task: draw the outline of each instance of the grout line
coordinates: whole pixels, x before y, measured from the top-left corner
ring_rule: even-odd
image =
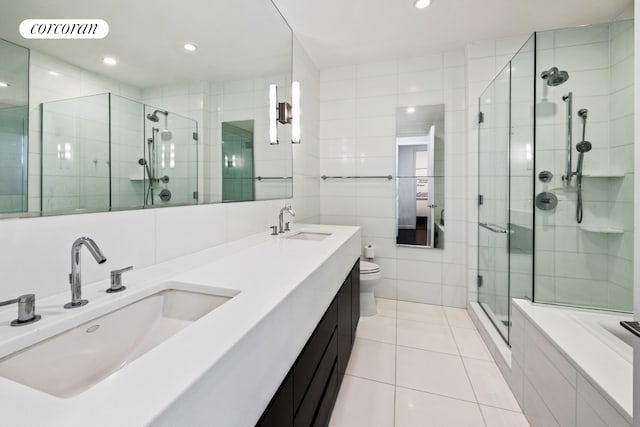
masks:
[[[419,393],[423,393],[440,397],[446,398],[463,402],[468,403],[474,404],[479,406],[479,403],[476,401],[469,400],[442,394],[429,391],[422,390],[409,387],[406,386],[396,385],[396,388],[402,388],[402,389],[414,391]],[[494,407],[497,409],[502,409],[504,408],[500,408]],[[484,405],[487,406],[489,405]]]
[[[460,355],[460,358],[463,365],[463,369],[465,370],[465,374],[470,386],[475,399],[475,403],[479,411],[484,424],[487,426],[487,422],[482,412],[475,388],[471,379],[463,357]],[[451,334],[457,349],[460,354],[460,348],[453,332],[453,328],[450,322],[448,317],[446,315],[446,310],[445,315],[447,322],[450,334]]]
[[[405,345],[397,345],[397,347],[400,347],[408,349],[417,350],[428,352],[436,353],[446,355],[452,356],[463,357],[458,353],[454,353],[448,352],[429,349],[422,348]],[[479,359],[477,360],[481,360],[483,359]]]
[[[394,389],[393,412],[393,427],[397,426],[396,425],[397,405],[397,377],[398,355],[397,351],[398,347],[398,320],[397,316],[398,312],[398,302],[396,299],[395,304],[395,328],[396,326],[395,334],[395,338],[394,361]]]
[[[396,384],[387,382],[377,379],[370,378],[363,376],[350,373],[349,374],[345,373],[345,375],[348,375],[352,377],[361,379],[374,382],[385,385],[396,386]]]

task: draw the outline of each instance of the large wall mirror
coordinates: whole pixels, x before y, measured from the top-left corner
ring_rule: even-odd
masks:
[[[28,105],[29,89],[28,85],[29,67],[29,50],[20,46],[0,40],[0,92],[0,212],[12,213],[27,211],[27,186],[28,128]]]
[[[397,186],[396,197],[397,201],[396,212],[396,244],[430,248],[444,248],[444,215],[444,105],[431,105],[429,106],[414,106],[398,108],[396,112],[396,164]]]
[[[290,102],[292,63],[292,31],[270,0],[197,0],[159,5],[151,0],[130,1],[116,0],[100,3],[72,0],[57,4],[26,0],[7,8],[0,17],[0,82],[8,82],[8,88],[0,88],[0,149],[3,165],[0,181],[0,217],[60,214],[292,197],[292,155],[289,125],[278,125],[280,145],[269,144],[269,84],[277,84],[278,102]],[[103,18],[109,25],[108,37],[98,40],[26,40],[18,34],[19,23],[28,18],[88,18]]]

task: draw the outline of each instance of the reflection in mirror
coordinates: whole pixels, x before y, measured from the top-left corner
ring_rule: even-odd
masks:
[[[198,203],[198,186],[197,182],[198,172],[198,125],[197,121],[179,115],[173,112],[148,105],[144,105],[145,114],[144,139],[146,145],[144,159],[143,165],[139,165],[137,170],[143,173],[145,191],[144,206],[172,206],[192,204]],[[121,179],[127,179],[128,175],[119,175]]]
[[[131,2],[120,0],[98,3],[81,0],[67,0],[61,5],[35,0],[21,0],[0,13],[0,38],[23,46],[24,62],[4,52],[5,43],[0,40],[0,82],[4,77],[5,66],[18,70],[24,91],[22,106],[28,108],[30,125],[22,128],[28,129],[30,146],[27,151],[25,134],[20,138],[25,144],[19,160],[11,161],[16,173],[25,174],[19,188],[17,180],[4,179],[9,167],[3,163],[0,185],[0,212],[21,212],[19,216],[35,216],[41,213],[56,214],[221,202],[223,198],[222,124],[253,119],[254,200],[292,198],[292,158],[290,125],[280,125],[278,129],[279,145],[269,145],[269,84],[277,84],[279,102],[291,102],[292,31],[270,0],[196,0],[187,7],[181,3],[165,3],[161,9],[153,0],[138,0],[133,8]],[[71,19],[98,16],[110,25],[109,36],[98,40],[42,40],[22,38],[17,30],[24,17],[44,18],[63,17]],[[43,104],[66,102],[69,109],[77,98],[111,100],[111,105],[102,106],[83,100],[91,108],[68,120],[54,144],[55,130],[41,128]],[[5,192],[10,186],[12,197],[19,193],[21,208],[3,209]],[[102,108],[108,111],[99,117],[85,117]],[[0,109],[5,107],[3,100],[7,91],[0,88]],[[146,116],[157,110],[158,120],[152,123]],[[114,57],[116,64],[105,64],[104,57]],[[196,46],[194,51],[183,48],[186,41]],[[46,133],[50,141],[41,146]],[[0,124],[10,126],[0,115]]]
[[[429,248],[444,248],[444,105],[434,105],[433,106],[401,107],[396,110],[396,152],[397,194],[396,223],[397,227],[396,242],[399,245],[423,246]]]
[[[60,212],[101,211],[160,206],[193,204],[197,200],[197,123],[193,120],[109,93],[42,103],[42,185],[41,208],[43,214],[54,214]]]
[[[29,50],[22,47],[0,39],[0,104],[0,213],[12,213],[25,212],[27,208],[27,191],[28,129],[28,92]]]
[[[234,201],[247,201],[254,200],[255,196],[254,175],[254,148],[253,144],[254,124],[254,120],[244,120],[246,121],[222,122],[222,196],[223,202]]]

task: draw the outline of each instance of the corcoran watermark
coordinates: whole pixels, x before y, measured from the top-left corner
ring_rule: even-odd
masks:
[[[109,29],[107,22],[101,19],[26,19],[19,25],[19,31],[22,36],[27,39],[101,39],[107,36]]]

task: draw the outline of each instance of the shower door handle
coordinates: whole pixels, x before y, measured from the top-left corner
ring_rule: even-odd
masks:
[[[496,233],[506,234],[510,232],[507,229],[494,224],[483,223],[479,223],[479,226],[489,230],[495,233]]]

